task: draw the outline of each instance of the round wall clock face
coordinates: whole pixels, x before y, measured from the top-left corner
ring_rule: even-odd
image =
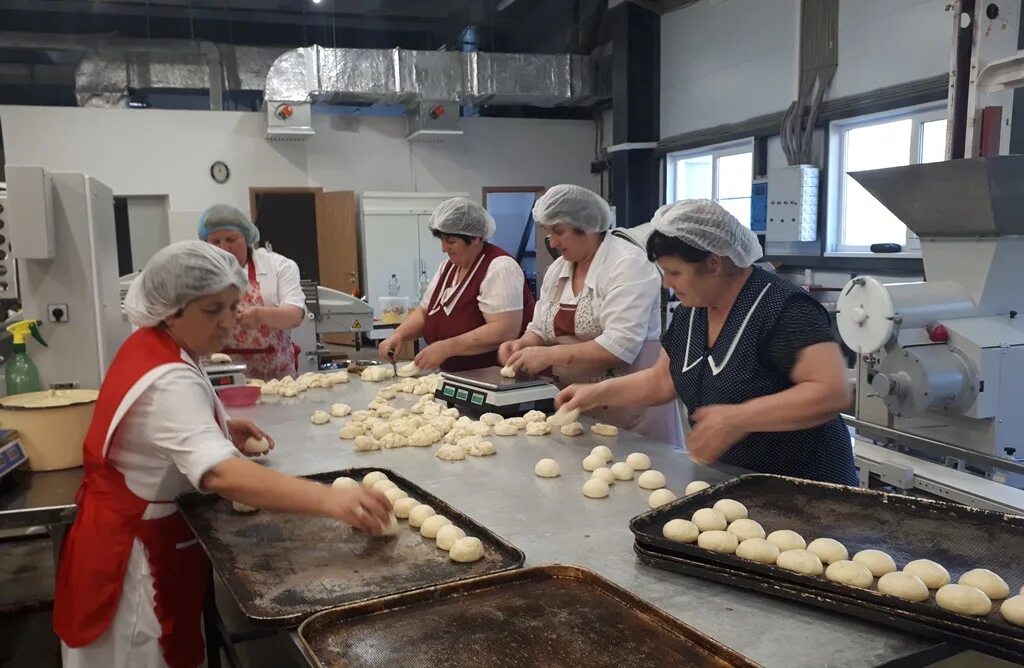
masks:
[[[226,163],[222,161],[217,161],[212,164],[210,168],[210,175],[214,181],[220,184],[226,183],[230,177],[230,170]]]

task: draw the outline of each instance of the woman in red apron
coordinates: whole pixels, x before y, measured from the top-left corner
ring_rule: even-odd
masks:
[[[452,198],[438,206],[430,220],[430,232],[441,241],[442,250],[449,258],[439,268],[422,297],[421,303],[379,348],[381,358],[386,359],[406,342],[424,338],[429,345],[417,355],[414,362],[419,369],[441,368],[446,371],[460,371],[497,365],[497,349],[502,342],[520,335],[533,315],[534,301],[521,268],[505,251],[486,241],[495,231],[494,220],[481,205],[465,198]]]
[[[305,297],[301,290],[298,267],[294,261],[264,249],[256,249],[255,245],[259,240],[259,231],[240,210],[226,205],[215,205],[204,212],[199,225],[199,238],[231,253],[248,274],[247,289],[239,305],[240,315],[228,343],[221,352],[234,356],[248,365],[248,376],[265,380],[296,375],[299,349],[292,341],[289,330],[299,326],[305,315]]]
[[[201,615],[211,570],[201,546],[177,511],[173,498],[196,487],[259,508],[332,517],[378,534],[391,509],[386,497],[367,490],[341,490],[284,475],[244,459],[239,453],[248,437],[271,439],[250,421],[230,420],[196,360],[221,349],[235,323],[235,310],[247,280],[234,257],[200,241],[184,241],[157,252],[130,288],[125,305],[136,331],[123,343],[105,376],[84,446],[84,480],[75,498],[79,509],[62,547],[58,566],[53,625],[62,642],[65,668],[106,668],[126,666],[193,668],[205,662]]]

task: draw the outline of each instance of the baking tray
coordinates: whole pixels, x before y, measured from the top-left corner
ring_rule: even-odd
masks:
[[[822,536],[834,538],[846,546],[851,555],[862,549],[880,549],[890,554],[901,568],[912,559],[929,558],[946,567],[954,583],[967,570],[980,567],[994,570],[1008,582],[1012,594],[1018,593],[1024,583],[1021,556],[1024,552],[1024,517],[977,509],[953,503],[765,474],[750,474],[715,486],[634,518],[630,524],[638,547],[694,561],[716,565],[734,572],[757,575],[810,588],[825,596],[840,595],[892,610],[899,610],[916,615],[922,623],[943,622],[961,629],[996,634],[1024,650],[1024,630],[1003,621],[995,602],[992,613],[982,619],[954,613],[936,606],[933,595],[927,602],[913,603],[877,592],[835,583],[822,576],[809,576],[702,549],[695,544],[672,543],[661,535],[662,526],[672,518],[689,518],[697,509],[712,506],[718,499],[733,498],[745,504],[752,519],[759,521],[768,533],[778,529],[792,529],[809,541]]]
[[[322,612],[304,621],[297,633],[315,667],[358,668],[401,666],[405,668],[492,668],[533,666],[577,668],[581,666],[658,667],[753,667],[758,665],[586,569],[570,566],[554,565],[526,569],[464,581]]]
[[[404,492],[430,506],[485,544],[485,558],[470,564],[453,563],[444,552],[401,519],[398,537],[385,539],[373,537],[334,520],[267,511],[244,514],[232,511],[231,502],[216,496],[193,493],[178,498],[183,515],[208,553],[214,568],[246,617],[255,624],[282,627],[294,626],[309,615],[328,608],[521,567],[525,559],[523,552],[437,497],[387,469],[355,468],[312,475],[307,478],[328,484],[341,475],[359,480],[368,472],[379,469]]]

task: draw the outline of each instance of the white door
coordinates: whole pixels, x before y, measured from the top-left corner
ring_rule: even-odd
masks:
[[[371,251],[365,254],[364,291],[376,313],[379,308],[379,297],[388,295],[388,285],[392,274],[396,275],[400,283],[400,295],[410,297],[410,305],[415,302],[417,273],[413,273],[418,265],[419,249],[416,232],[417,216],[413,214],[383,213],[364,217],[363,234],[365,248]]]
[[[428,229],[430,215],[417,215],[417,227],[419,231],[419,260],[421,271],[425,271],[429,280],[447,257],[442,251],[440,240],[434,237]]]

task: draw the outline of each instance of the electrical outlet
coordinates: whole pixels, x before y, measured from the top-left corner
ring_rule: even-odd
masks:
[[[67,322],[69,319],[69,313],[67,304],[49,304],[47,307],[48,318],[49,322],[58,323]]]

